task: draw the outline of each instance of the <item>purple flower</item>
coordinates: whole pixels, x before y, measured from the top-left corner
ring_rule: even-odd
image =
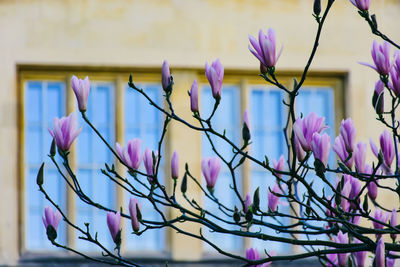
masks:
[[[390,224],[392,227],[396,227],[397,225],[397,213],[395,208],[394,207],[391,213],[390,222]],[[390,235],[392,239],[392,240],[396,240],[397,234],[395,234],[391,233]]]
[[[250,194],[246,194],[245,203],[244,201],[245,206],[245,210],[243,211],[247,212],[249,209],[249,208],[252,204],[252,202]]]
[[[348,234],[343,234],[340,230],[335,238],[334,236],[334,242],[337,243],[347,244],[349,242],[348,238]],[[347,264],[349,253],[341,253],[337,254],[338,258],[338,262],[340,267],[345,267]]]
[[[342,199],[340,204],[341,208],[345,211],[349,211],[349,206],[350,204],[348,200],[351,192],[352,187],[351,186],[351,182],[348,180],[347,180],[344,185],[342,189],[341,196],[342,194]]]
[[[395,153],[393,145],[393,141],[392,137],[389,132],[385,129],[380,136],[380,145],[383,156],[385,168],[385,172],[388,174],[392,172],[391,171],[390,168],[395,156]]]
[[[353,177],[349,175],[344,175],[345,179],[346,182],[347,180],[350,184],[350,188],[351,188],[349,195],[348,193],[348,198],[353,201],[349,203],[354,210],[357,209],[358,207],[358,205],[359,199],[357,198],[361,190],[361,185],[358,179]]]
[[[82,128],[78,129],[78,126],[75,114],[71,113],[68,117],[54,118],[53,130],[48,129],[50,133],[55,140],[55,142],[58,148],[63,151],[68,151],[72,143],[75,139],[81,132]]]
[[[337,266],[337,254],[328,254],[327,256],[326,254],[327,260],[328,258],[327,265],[329,267]]]
[[[265,35],[261,29],[259,31],[259,35],[258,42],[253,36],[249,36],[249,40],[253,48],[249,44],[249,49],[252,54],[261,62],[261,64],[268,68],[269,67],[274,67],[282,52],[282,47],[277,56],[276,53],[276,35],[274,30],[271,27]]]
[[[270,210],[274,212],[275,211],[277,210],[277,205],[278,207],[280,197],[274,194],[283,194],[282,190],[279,188],[278,184],[275,184],[271,192],[271,190],[268,191],[268,206]]]
[[[139,209],[142,207],[136,198],[130,198],[129,205],[129,211],[131,219],[131,222],[132,228],[134,232],[138,232],[140,228],[140,224],[138,218],[137,209]]]
[[[395,59],[394,60],[393,65],[390,70],[390,76],[391,80],[389,82],[389,88],[394,92],[397,97],[400,96],[400,52],[398,51],[396,51],[394,55]]]
[[[198,85],[197,80],[194,80],[194,81],[191,87],[190,94],[191,111],[194,112],[199,112],[198,97]]]
[[[354,160],[354,157],[352,157],[349,159],[348,160],[349,154],[345,147],[345,143],[342,135],[336,136],[334,144],[332,148],[338,156],[343,163],[349,168],[352,169]]]
[[[78,79],[74,74],[71,81],[72,85],[72,88],[75,94],[78,103],[78,107],[80,111],[84,112],[87,108],[87,101],[90,89],[90,82],[88,77],[86,77],[83,81],[82,79]]]
[[[177,179],[179,176],[179,159],[178,154],[175,150],[174,152],[171,161],[171,175],[173,179]]]
[[[273,161],[273,168],[278,171],[283,171],[285,166],[285,159],[283,155],[281,155],[278,161],[274,160]],[[278,174],[277,172],[277,176],[280,178],[282,178],[282,174]]]
[[[370,4],[370,0],[350,0],[351,3],[360,10],[365,11],[367,11],[369,8]]]
[[[324,123],[326,118],[322,117],[318,117],[316,113],[312,112],[309,115],[303,118],[297,118],[293,126],[294,133],[300,143],[303,150],[306,151],[311,151],[311,144],[314,133],[320,133],[327,128]]]
[[[168,63],[166,60],[164,60],[162,66],[161,77],[162,75],[162,85],[164,92],[167,89],[170,83],[170,71]]]
[[[257,250],[258,249],[250,248],[248,249],[246,249],[246,259],[251,260],[259,260],[260,258],[259,254]],[[263,264],[257,265],[250,265],[250,267],[266,267],[270,265],[271,263],[272,262],[268,262]],[[271,253],[272,256],[275,253]]]
[[[120,227],[121,217],[120,212],[115,213],[113,212],[107,212],[107,223],[109,230],[114,242],[117,243],[118,241],[117,236],[120,231],[121,228]]]
[[[221,92],[224,74],[224,69],[219,59],[217,59],[209,66],[207,62],[205,68],[205,73],[211,87],[213,96],[216,100],[217,99],[221,98]]]
[[[385,86],[383,82],[380,80],[378,80],[375,85],[374,93],[372,103],[375,110],[377,114],[382,114],[384,111],[384,90]]]
[[[353,152],[355,144],[356,132],[356,128],[355,130],[354,124],[351,118],[347,118],[346,120],[342,120],[341,123],[340,130],[340,134],[343,138],[346,150],[350,153]]]
[[[386,267],[395,267],[396,258],[392,258],[388,257],[386,259]]]
[[[374,180],[368,183],[367,186],[368,192],[368,196],[371,198],[369,199],[375,200],[377,196],[378,190],[377,184],[378,180],[374,179]],[[368,174],[372,175],[373,171],[372,167],[370,165],[366,164],[365,167],[365,173]]]
[[[365,261],[367,253],[367,251],[358,251],[353,253],[355,257],[357,265],[356,263],[356,266],[359,267],[364,267],[365,265]],[[355,238],[353,243],[362,244],[362,242],[360,240],[356,239]]]
[[[384,213],[378,208],[376,208],[375,211],[374,216],[373,216],[375,220],[379,221],[379,222],[373,221],[372,222],[374,229],[383,229],[385,224],[386,224],[389,218],[390,214],[386,212]],[[381,237],[381,234],[376,234],[376,237],[379,238]],[[384,224],[379,223],[381,221]]]
[[[299,140],[298,139],[296,135],[295,136],[294,140],[295,144],[296,155],[299,160],[299,161],[303,161],[305,158],[306,154],[301,145]]]
[[[47,229],[49,225],[53,227],[56,232],[60,221],[62,216],[60,212],[56,209],[54,213],[53,209],[49,206],[46,206],[44,211],[44,215],[42,216],[42,220],[45,227]]]
[[[324,165],[326,167],[329,156],[331,141],[330,137],[328,134],[324,133],[325,134],[314,133],[312,139],[312,150],[315,158],[320,160]]]
[[[137,138],[135,138],[128,141],[127,146],[128,147],[124,148],[118,143],[116,143],[116,150],[119,156],[123,162],[125,164],[129,167],[135,170],[137,170],[139,167],[142,161],[141,150],[141,140]]]
[[[379,151],[376,145],[372,140],[370,137],[369,141],[371,150],[375,156],[376,157],[378,158]]]
[[[147,175],[152,176],[154,175],[154,168],[156,164],[155,163],[153,157],[153,152],[155,156],[157,163],[158,161],[158,153],[156,150],[154,153],[151,149],[147,148],[146,149],[144,153],[144,163]],[[149,181],[152,181],[152,177],[148,177]]]
[[[355,148],[354,153],[354,159],[356,167],[358,172],[363,173],[365,172],[365,162],[366,158],[367,144],[366,144],[362,142],[358,142]]]
[[[207,184],[207,188],[211,191],[212,191],[216,183],[220,170],[221,166],[220,163],[220,159],[217,157],[210,157],[212,158],[207,158],[203,159],[201,164],[202,172],[205,178]]]
[[[374,65],[373,65],[369,63],[363,63],[361,62],[360,64],[370,67],[377,71],[379,74],[384,76],[389,74],[389,72],[391,67],[390,60],[390,45],[388,42],[384,41],[382,45],[379,45],[375,39],[372,46],[371,53],[374,63]]]
[[[380,238],[378,242],[377,243],[376,251],[375,256],[375,266],[378,267],[385,267],[385,245],[383,239],[384,238]]]

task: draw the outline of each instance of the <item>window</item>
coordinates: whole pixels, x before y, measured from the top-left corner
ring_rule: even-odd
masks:
[[[23,224],[22,231],[22,251],[42,251],[55,249],[47,239],[41,219],[44,207],[48,204],[41,193],[37,191],[36,175],[42,161],[46,162],[44,186],[54,199],[76,223],[83,227],[83,222],[89,222],[91,231],[98,231],[100,240],[108,247],[113,247],[112,241],[106,227],[105,212],[94,209],[83,204],[66,185],[47,156],[52,140],[47,128],[52,127],[54,117],[62,117],[75,110],[80,125],[83,129],[70,154],[71,165],[76,172],[86,193],[102,204],[127,211],[130,196],[108,181],[100,172],[105,163],[115,163],[118,170],[129,178],[125,168],[119,164],[98,138],[81,119],[70,84],[72,73],[82,78],[90,74],[91,86],[87,115],[112,146],[116,141],[125,146],[128,140],[139,137],[142,141],[142,152],[147,148],[157,150],[163,124],[164,116],[148,104],[144,98],[126,85],[130,72],[134,73],[134,84],[143,89],[158,105],[163,106],[163,93],[160,83],[160,74],[151,70],[118,70],[111,72],[87,69],[87,73],[75,72],[73,68],[64,70],[36,68],[20,69],[20,76],[24,107],[21,120],[23,124],[21,146],[24,157],[21,163],[22,175],[22,202],[21,216]],[[220,105],[212,121],[213,127],[220,132],[224,132],[237,145],[242,145],[242,114],[246,108],[250,113],[252,143],[249,148],[251,155],[262,160],[265,154],[271,161],[287,154],[282,131],[286,116],[286,110],[282,104],[285,94],[275,88],[265,84],[255,72],[234,72],[226,71]],[[323,77],[316,75],[309,76],[297,99],[296,114],[314,112],[327,118],[326,123],[331,126],[328,131],[333,140],[337,131],[334,126],[344,117],[343,96],[343,75],[330,74]],[[188,129],[177,123],[169,123],[166,140],[162,148],[164,156],[160,164],[160,179],[167,187],[171,185],[169,154],[178,149],[182,176],[184,163],[189,162],[191,173],[205,184],[200,167],[201,158],[215,156],[205,135]],[[122,251],[134,253],[151,252],[170,252],[172,256],[179,255],[186,258],[188,250],[182,245],[186,238],[166,228],[155,231],[149,231],[138,237],[132,234],[130,222],[123,220]],[[201,115],[208,118],[215,102],[203,71],[183,70],[172,71],[175,84],[172,96],[176,112],[186,118],[190,117],[189,98],[185,92],[196,77],[200,85]],[[243,198],[248,193],[253,194],[255,189],[260,186],[261,208],[267,209],[267,189],[275,183],[275,179],[260,167],[246,161],[235,172],[239,191]],[[225,250],[240,253],[250,246],[275,251],[282,254],[290,252],[292,246],[256,240],[252,241],[223,234],[211,233],[206,227],[202,227],[204,235]],[[229,207],[240,206],[235,193],[229,189],[232,183],[228,169],[221,163],[222,167],[215,191],[215,196]],[[93,251],[95,247],[79,240],[76,233],[61,221],[58,241],[84,251]],[[210,200],[203,198],[201,193],[194,188],[188,188],[195,199],[199,198],[209,211],[228,220]],[[212,138],[216,147],[224,157],[229,158],[232,154],[231,148],[219,138]],[[146,201],[142,201],[142,213],[145,218],[151,220],[161,219]],[[196,246],[196,255],[215,253],[213,248],[196,240],[190,240]],[[290,75],[282,75],[279,80],[290,88]],[[283,235],[272,230],[261,228],[264,233]],[[230,229],[239,229],[234,224],[219,224]],[[335,156],[332,152],[329,164],[334,165]],[[190,224],[190,230],[198,233],[200,226],[194,230]],[[322,184],[314,183],[315,187],[322,189]],[[175,216],[175,213],[166,212],[167,216]],[[277,223],[271,219],[265,219],[269,222]]]

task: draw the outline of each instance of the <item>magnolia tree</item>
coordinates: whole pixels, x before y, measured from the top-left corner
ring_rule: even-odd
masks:
[[[113,164],[107,163],[101,171],[104,176],[131,196],[129,203],[117,210],[96,202],[89,196],[69,162],[69,149],[81,130],[74,116],[55,118],[53,128],[49,131],[53,138],[49,156],[64,180],[82,202],[104,212],[104,219],[115,245],[111,247],[102,244],[89,224],[78,225],[69,219],[64,211],[52,199],[44,189],[43,163],[36,178],[39,189],[53,206],[45,208],[43,219],[48,238],[52,244],[98,262],[127,266],[140,266],[135,261],[127,258],[120,252],[121,236],[121,218],[132,224],[132,236],[162,228],[169,228],[183,235],[202,240],[221,254],[240,261],[247,266],[268,266],[272,261],[295,260],[314,257],[324,266],[364,266],[373,259],[375,266],[393,266],[400,250],[400,245],[395,241],[400,228],[397,224],[398,202],[394,203],[396,208],[383,206],[378,195],[391,194],[400,196],[400,180],[398,144],[400,139],[399,122],[395,115],[400,102],[400,50],[396,50],[391,58],[390,50],[399,46],[379,30],[375,16],[369,13],[369,0],[350,0],[372,30],[383,42],[374,41],[372,47],[372,64],[362,63],[377,71],[377,80],[372,98],[373,109],[377,116],[378,123],[382,123],[386,128],[379,137],[379,147],[370,141],[369,145],[376,158],[373,162],[366,162],[367,144],[356,140],[356,130],[351,118],[342,119],[339,135],[334,138],[325,133],[325,118],[313,112],[306,116],[296,116],[294,106],[317,50],[323,27],[334,0],[327,0],[323,9],[319,0],[314,0],[313,12],[318,28],[310,56],[299,81],[295,79],[293,88],[289,88],[280,83],[275,73],[275,67],[282,49],[277,54],[275,32],[270,28],[265,35],[261,29],[258,38],[249,37],[249,50],[260,62],[260,77],[284,92],[286,100],[282,103],[287,109],[286,124],[283,131],[287,154],[271,164],[267,157],[257,158],[248,152],[251,145],[251,131],[248,112],[243,113],[243,128],[236,130],[242,132],[242,143],[236,143],[213,127],[213,117],[217,112],[223,93],[224,69],[219,59],[205,66],[205,74],[211,87],[213,99],[203,99],[214,103],[210,117],[203,117],[198,102],[198,86],[195,80],[189,92],[191,112],[197,123],[193,124],[185,120],[175,112],[171,97],[173,93],[173,81],[167,62],[162,65],[161,80],[166,107],[159,105],[143,90],[136,86],[131,75],[128,83],[129,87],[163,115],[165,119],[158,143],[158,151],[146,149],[142,152],[140,139],[129,140],[125,145],[108,143],[85,114],[90,83],[88,78],[81,80],[74,76],[72,80],[72,88],[76,96],[80,113],[83,119],[97,135],[119,163],[126,167],[127,172],[120,173]],[[185,170],[179,170],[179,156],[175,151],[171,159],[162,157],[162,150],[168,125],[173,120],[205,135],[216,156],[203,159],[200,164],[205,184],[200,177],[195,177],[186,163]],[[274,241],[302,247],[292,254],[279,255],[262,247],[247,248],[245,255],[233,253],[222,248],[205,235],[205,231],[255,240]],[[245,160],[258,165],[267,173],[273,174],[275,185],[264,192],[258,189],[244,196],[238,186],[238,171]],[[61,218],[79,233],[79,238],[97,246],[102,250],[102,257],[94,257],[57,242],[57,227]],[[223,190],[232,190],[238,205],[230,206],[216,198],[213,191],[218,186],[218,181],[221,165],[225,165],[231,177],[230,187]],[[197,187],[205,198],[221,212],[222,217],[196,201],[186,192],[189,187]],[[170,164],[171,187],[167,186],[159,179],[161,158]],[[233,154],[229,157],[223,156],[214,144],[218,138],[231,147]],[[145,212],[141,213],[141,203],[149,202],[160,220],[150,220]],[[338,158],[337,166],[328,166],[328,155],[334,152]],[[312,183],[317,179],[325,185],[322,192],[316,190]],[[260,203],[260,195],[267,196],[268,208],[262,209]],[[183,228],[184,223],[195,225],[190,232]],[[284,235],[269,234],[263,230],[268,228]],[[397,186],[388,186],[386,180],[393,182]],[[337,179],[327,179],[333,175]]]

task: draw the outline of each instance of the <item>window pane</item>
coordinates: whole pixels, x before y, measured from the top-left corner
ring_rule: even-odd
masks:
[[[47,239],[46,232],[42,220],[45,205],[51,205],[38,190],[36,179],[37,173],[42,162],[45,161],[45,171],[44,188],[53,200],[63,209],[65,209],[66,192],[65,188],[66,184],[53,165],[47,156],[52,140],[47,128],[52,128],[52,124],[54,117],[60,117],[65,115],[65,84],[61,82],[33,81],[26,81],[25,86],[25,157],[26,161],[25,170],[25,229],[26,249],[31,250],[55,249]],[[66,240],[66,227],[62,220],[59,225],[57,241],[64,244]]]
[[[278,160],[281,155],[286,156],[284,136],[282,131],[285,121],[285,110],[282,101],[285,95],[279,90],[266,88],[261,86],[256,86],[251,90],[250,101],[250,120],[252,137],[251,152],[254,157],[262,161],[266,155],[272,164],[272,160]],[[267,192],[276,184],[276,179],[272,174],[261,167],[252,163],[251,166],[251,194],[259,187],[260,193],[260,208],[264,211],[268,211],[268,203]],[[290,246],[283,243],[253,239],[250,246],[258,248],[259,251],[265,250],[270,251],[274,251],[278,254],[286,254],[290,251]],[[252,231],[259,231],[261,227],[262,234],[284,236],[284,234],[278,234],[275,230],[265,227],[257,226],[251,228]],[[272,218],[263,218],[263,222],[279,225],[279,223],[288,223],[288,219],[277,217],[278,222]],[[279,205],[278,210],[283,213],[288,211],[287,207]]]
[[[152,106],[150,106],[147,100],[140,94],[126,86],[125,93],[124,113],[125,119],[125,146],[128,141],[134,138],[138,138],[142,140],[142,154],[146,148],[152,149],[153,151],[158,150],[158,142],[160,138],[162,129],[162,114]],[[151,230],[147,231],[140,236],[131,234],[133,230],[129,221],[126,221],[124,234],[126,247],[127,250],[144,251],[159,251],[165,249],[165,229]],[[143,89],[159,106],[163,106],[163,99],[161,86],[158,84],[152,84],[145,83],[136,85]],[[141,204],[141,212],[144,220],[160,221],[161,217],[155,210],[153,206],[147,200],[138,198],[138,200]],[[159,168],[159,181],[163,185],[164,177],[164,161],[161,160]],[[131,179],[132,184],[139,190],[143,192],[149,192],[143,186]],[[129,193],[125,193],[125,210],[127,210],[130,197]],[[140,170],[145,172],[143,164],[141,164]],[[159,189],[154,192],[160,193]],[[160,205],[158,208],[163,209]]]
[[[215,130],[221,133],[225,130],[226,136],[236,144],[241,142],[240,136],[241,130],[239,88],[238,86],[228,86],[223,86],[221,101],[217,111],[212,119],[212,125]],[[231,208],[240,204],[239,200],[233,190],[229,189],[232,185],[232,177],[227,167],[221,161],[221,169],[220,174],[216,183],[214,195],[223,204]],[[225,250],[232,251],[239,251],[242,247],[242,238],[236,237],[226,234],[211,233],[208,228],[204,227],[203,233],[209,240]],[[208,118],[212,111],[214,106],[214,99],[212,96],[210,85],[205,85],[201,91],[201,109],[203,118]],[[217,137],[212,137],[213,142],[218,152],[229,161],[233,154],[231,146],[221,139]],[[207,198],[203,197],[204,201],[204,208],[221,218],[232,221],[232,218],[229,218],[220,211],[215,203]],[[203,134],[202,141],[202,158],[216,156],[212,149],[210,144],[205,134]],[[222,223],[209,215],[210,220],[214,221],[219,225],[230,229],[234,229],[238,230],[238,227]],[[237,185],[240,193],[241,191],[241,175],[240,170],[235,172]],[[214,253],[216,250],[206,243],[204,249]],[[205,188],[205,182],[204,177],[201,178]]]
[[[106,176],[101,174],[101,168],[105,168],[104,163],[112,164],[114,160],[111,152],[91,128],[80,117],[79,124],[83,129],[80,138],[77,139],[77,151],[76,155],[77,163],[77,176],[83,192],[95,202],[110,208],[117,208],[115,205],[115,187],[113,182]],[[88,106],[87,115],[89,119],[96,128],[109,143],[113,146],[115,132],[114,111],[115,107],[114,102],[114,86],[112,83],[100,82],[92,82],[88,99]],[[85,203],[76,196],[77,216],[77,223],[80,227],[85,228],[84,223],[89,223],[92,235],[98,231],[98,238],[106,247],[110,248],[114,246],[112,239],[108,231],[103,231],[107,228],[106,217],[106,212],[90,206]],[[96,246],[92,245],[85,241],[78,239],[76,244],[79,250],[98,250]]]

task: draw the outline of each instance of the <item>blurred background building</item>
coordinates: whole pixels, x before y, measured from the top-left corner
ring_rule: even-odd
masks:
[[[202,114],[209,114],[212,106],[210,89],[204,74],[204,64],[219,58],[226,69],[220,110],[216,115],[214,125],[234,140],[240,143],[241,115],[246,108],[250,111],[253,140],[252,152],[255,157],[277,159],[285,152],[281,133],[285,112],[282,102],[285,94],[264,82],[259,76],[259,63],[248,49],[248,34],[256,36],[259,29],[274,28],[277,34],[278,46],[285,45],[277,66],[277,73],[281,82],[289,86],[293,85],[293,77],[299,77],[311,51],[317,26],[312,14],[312,0],[124,0],[111,1],[103,0],[0,0],[0,6],[0,89],[0,197],[0,264],[12,265],[77,260],[75,256],[52,247],[47,239],[41,218],[46,202],[36,187],[36,173],[42,161],[46,161],[45,188],[77,224],[90,223],[91,227],[108,246],[113,247],[106,228],[105,213],[83,205],[61,179],[47,157],[51,142],[48,130],[55,116],[63,116],[77,110],[71,87],[72,74],[82,78],[88,75],[92,83],[89,102],[88,116],[112,144],[117,141],[123,144],[133,137],[142,138],[144,147],[155,149],[164,118],[140,96],[127,87],[128,75],[133,74],[133,80],[162,105],[162,90],[160,84],[161,63],[165,58],[169,62],[175,83],[173,97],[176,112],[192,122],[189,99],[187,92],[195,78],[199,81]],[[357,140],[368,142],[369,137],[377,141],[380,129],[371,106],[371,98],[377,76],[371,69],[358,65],[358,61],[371,62],[370,49],[373,38],[367,25],[348,1],[337,1],[328,17],[317,54],[296,107],[298,114],[313,111],[325,116],[330,127],[328,131],[333,138],[342,119],[351,116],[357,126]],[[131,235],[129,223],[124,224],[122,253],[145,260],[198,261],[209,264],[226,261],[213,250],[199,241],[177,234],[170,229],[148,232],[139,238]],[[127,195],[112,186],[98,170],[107,162],[112,164],[115,160],[81,119],[83,130],[71,153],[71,161],[89,195],[101,203],[117,208],[127,209]],[[211,155],[210,147],[201,135],[174,122],[170,125],[165,144],[164,183],[170,183],[168,164],[172,152],[177,149],[181,160],[181,173],[186,161],[191,167],[191,172],[200,178],[200,157]],[[372,0],[371,9],[377,16],[380,29],[400,41],[399,23],[400,3],[395,0]],[[212,235],[213,240],[227,250],[243,253],[246,248],[252,246],[281,253],[290,253],[294,248],[271,242],[254,242],[222,235]],[[264,172],[251,164],[245,164],[238,177],[244,195],[261,185],[261,205],[266,205],[266,189],[272,182]],[[97,255],[95,248],[78,239],[78,234],[61,222],[58,240],[80,250]],[[229,205],[235,204],[234,197],[227,192],[230,182],[228,174],[223,169],[215,195]],[[154,212],[144,204],[142,214],[148,218],[155,218]],[[201,200],[201,193],[189,187],[188,195]],[[225,145],[217,142],[217,147],[226,155],[231,152]],[[198,226],[186,225],[187,230],[198,232]],[[208,202],[204,200],[204,205],[217,212]]]

